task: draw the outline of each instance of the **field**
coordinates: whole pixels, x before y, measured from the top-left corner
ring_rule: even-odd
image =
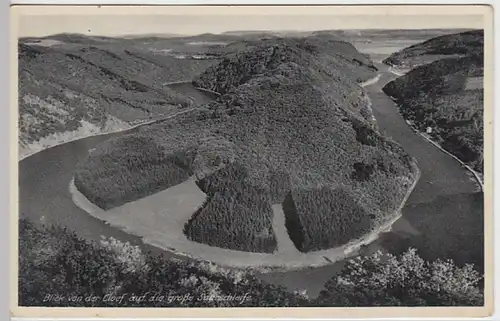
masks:
[[[371,115],[366,113],[366,95],[358,83],[374,77],[377,73],[373,63],[349,44],[328,38],[311,37],[306,39],[278,39],[247,43],[242,50],[229,55],[194,79],[195,86],[222,93],[219,98],[195,111],[172,120],[141,128],[138,136],[145,137],[170,155],[189,151],[191,156],[186,159],[187,167],[202,184],[209,182],[208,186],[199,185],[209,194],[208,202],[187,222],[185,232],[189,239],[216,246],[248,251],[273,252],[276,245],[271,229],[273,204],[281,202],[290,191],[298,189],[308,191],[319,185],[342,189],[352,198],[343,210],[349,211],[348,207],[361,208],[368,214],[370,230],[386,223],[398,208],[415,178],[416,170],[414,162],[397,144],[381,136],[374,128]],[[106,199],[137,199],[153,192],[148,186],[164,188],[168,185],[157,184],[157,177],[166,177],[166,172],[177,173],[176,169],[164,170],[171,165],[159,161],[149,151],[148,162],[160,164],[162,173],[156,173],[154,166],[139,165],[125,155],[137,153],[123,148],[115,148],[111,142],[98,148],[79,168],[86,172],[74,175],[87,177],[84,185],[77,185],[84,195],[93,189],[106,192]],[[230,170],[230,166],[241,166],[244,174],[239,173],[228,187],[223,168]],[[357,239],[368,230],[345,226],[348,231],[342,241]],[[104,165],[107,159],[121,172]],[[324,243],[323,248],[328,244],[340,244],[338,240]],[[317,218],[311,218],[310,225],[318,224]],[[186,173],[172,181],[186,179]],[[95,192],[94,198],[105,199]],[[120,187],[114,185],[118,181],[122,183]],[[346,76],[350,69],[353,76]],[[102,170],[109,172],[103,176]]]

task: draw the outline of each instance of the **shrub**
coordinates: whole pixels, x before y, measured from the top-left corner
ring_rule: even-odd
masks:
[[[306,298],[289,292],[281,287],[264,283],[248,272],[221,268],[209,263],[188,262],[166,258],[162,255],[145,254],[137,247],[114,239],[104,240],[100,243],[83,240],[71,232],[57,226],[48,227],[38,226],[27,220],[19,220],[19,306],[69,307],[244,307],[267,307],[307,306],[309,302]],[[139,297],[145,295],[143,301],[131,300],[133,296]],[[59,299],[47,300],[49,294]],[[119,299],[114,301],[109,301],[109,295]],[[86,300],[93,296],[97,300]]]
[[[418,256],[415,249],[410,249],[398,257],[391,254],[383,254],[379,251],[370,256],[360,257],[348,261],[339,276],[330,280],[318,297],[317,304],[321,306],[458,306],[483,306],[483,294],[481,288],[482,277],[470,264],[460,267],[450,260],[437,260],[433,262],[427,262]]]
[[[371,175],[374,171],[375,169],[373,165],[369,164],[365,164],[361,162],[358,162],[353,164],[354,171],[351,175],[352,178],[358,181],[368,181]]]
[[[451,261],[437,260],[433,262],[423,261],[412,248],[400,256],[378,253],[348,261],[338,277],[331,279],[316,299],[309,298],[303,293],[290,293],[281,287],[264,283],[249,272],[219,267],[211,263],[187,262],[145,253],[135,246],[112,239],[99,243],[83,240],[71,232],[57,226],[45,227],[36,225],[30,221],[21,218],[19,225],[19,306],[71,307],[274,307],[319,306],[477,306],[483,305],[482,278],[471,265],[458,266]],[[108,293],[117,298],[124,297],[121,301],[106,302],[102,299]],[[132,295],[140,296],[147,293],[146,299],[139,302],[130,300]],[[233,300],[209,300],[217,295],[221,298],[233,296]],[[48,294],[57,295],[61,300],[46,300]],[[97,297],[96,301],[84,300],[89,296]]]
[[[366,124],[361,122],[361,121],[353,119],[352,122],[352,126],[356,133],[356,140],[362,144],[370,146],[377,146],[381,144],[383,140],[375,131],[375,130],[371,128]]]
[[[102,235],[100,243],[103,249],[107,250],[113,254],[117,262],[123,264],[125,268],[126,273],[142,272],[147,271],[148,267],[140,249],[137,245],[133,246],[128,242],[124,243],[112,237],[106,238]]]
[[[73,233],[58,227],[39,227],[27,220],[20,220],[19,228],[19,304],[23,306],[82,306],[85,302],[68,299],[93,295],[102,297],[110,292],[127,277],[123,270],[123,265],[117,262],[112,252],[95,244],[80,239]],[[46,296],[51,294],[58,295],[66,299],[61,302],[46,300]],[[89,307],[95,304],[87,303]]]
[[[353,200],[352,196],[342,189],[334,189],[327,187],[323,187],[305,191],[295,191],[289,194],[283,203],[283,208],[286,220],[286,224],[290,237],[298,249],[303,252],[306,252],[331,248],[342,245],[368,232],[371,226],[371,222],[368,213]]]

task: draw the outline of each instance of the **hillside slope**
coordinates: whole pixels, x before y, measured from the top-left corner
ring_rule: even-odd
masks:
[[[314,35],[314,36],[295,38],[269,38],[258,40],[235,41],[223,47],[212,48],[209,52],[213,54],[219,54],[223,57],[236,54],[250,50],[252,48],[258,48],[264,46],[272,46],[276,44],[288,45],[299,48],[306,53],[314,55],[317,60],[322,64],[324,68],[329,68],[330,72],[333,70],[344,71],[344,77],[354,77],[353,81],[362,82],[368,80],[374,76],[373,72],[377,70],[372,61],[365,55],[361,53],[350,43],[344,41],[336,40],[334,36],[330,35]],[[214,68],[224,68],[224,64],[214,65]],[[243,56],[242,59],[247,59]]]
[[[443,147],[479,172],[483,172],[483,121],[484,97],[482,79],[484,65],[482,43],[482,30],[466,33],[437,38],[420,45],[410,47],[400,52],[414,53],[419,51],[410,48],[425,48],[427,53],[435,52],[444,53],[448,55],[459,54],[463,57],[452,57],[440,59],[428,64],[418,66],[409,72],[386,85],[382,90],[388,95],[395,98],[399,105],[402,116],[419,130],[428,134]]]
[[[152,53],[129,46],[123,46],[124,40],[114,39],[112,43],[107,42],[99,44],[97,40],[71,37],[71,42],[46,43],[47,39],[29,39],[21,41],[18,46],[19,78],[19,139],[20,155],[25,156],[44,148],[69,140],[95,134],[125,129],[130,127],[129,122],[148,119],[170,114],[194,106],[194,101],[170,89],[164,83],[181,80],[188,81],[195,75],[207,68],[210,64],[159,56]]]
[[[172,120],[142,128],[139,134],[129,135],[101,144],[78,168],[75,174],[75,185],[90,200],[105,209],[115,207],[178,184],[195,175],[199,186],[207,195],[206,201],[185,226],[186,237],[190,240],[224,248],[256,252],[272,252],[277,249],[272,227],[272,204],[282,204],[286,216],[288,232],[299,250],[305,252],[335,247],[366,234],[397,216],[401,204],[418,175],[415,163],[397,144],[382,136],[373,129],[372,119],[365,93],[355,80],[376,75],[371,65],[351,61],[340,53],[322,51],[299,40],[265,40],[227,57],[194,80],[194,85],[222,93],[221,97],[197,111]]]
[[[447,57],[459,57],[472,55],[483,56],[484,38],[484,30],[473,30],[464,32],[444,35],[432,38],[426,41],[410,46],[391,55],[383,61],[383,63],[405,69],[410,68],[429,63],[433,61]]]

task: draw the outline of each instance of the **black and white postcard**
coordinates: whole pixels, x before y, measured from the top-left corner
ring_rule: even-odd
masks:
[[[492,314],[492,9],[487,6],[272,6],[250,7],[224,6],[13,6],[12,11],[11,187],[12,269],[12,315],[21,317],[92,316],[111,317],[283,317],[486,316]]]

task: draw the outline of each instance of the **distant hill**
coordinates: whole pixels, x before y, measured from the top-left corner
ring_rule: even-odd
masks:
[[[467,31],[469,29],[331,29],[329,30],[323,30],[313,31],[311,35],[330,35],[346,40],[350,39],[351,40],[359,38],[385,38],[394,40],[399,39],[404,40],[409,38],[416,39],[421,38],[424,40],[434,37],[445,35],[456,32],[457,33]]]
[[[287,231],[298,250],[305,252],[341,246],[378,228],[398,215],[400,206],[417,178],[418,170],[414,161],[400,146],[376,131],[366,94],[357,82],[376,76],[372,62],[348,43],[315,37],[308,39],[273,39],[244,43],[193,80],[194,85],[222,94],[217,100],[188,115],[144,128],[137,134],[130,134],[99,145],[75,173],[75,185],[89,199],[103,208],[112,208],[178,184],[195,175],[199,188],[207,194],[207,200],[185,225],[185,233],[188,239],[214,246],[244,251],[270,253],[276,250],[276,241],[272,226],[274,216],[270,205],[281,204],[285,214]]]
[[[383,61],[386,64],[406,68],[411,68],[415,66],[425,64],[449,56],[461,56],[472,55],[483,56],[484,34],[483,30],[473,30],[464,32],[444,35],[433,38],[406,48],[391,55]]]
[[[384,92],[396,99],[405,118],[423,132],[430,131],[430,136],[445,148],[479,172],[483,172],[483,123],[484,95],[482,86],[484,65],[483,56],[483,32],[479,30],[435,38],[407,48],[388,58],[386,63],[405,64],[417,57],[445,57],[417,67],[406,74],[389,83],[383,88]]]
[[[264,38],[275,37],[279,38],[280,37],[304,37],[312,35],[313,31],[307,31],[285,30],[255,30],[251,31],[251,30],[247,31],[241,30],[243,31],[229,31],[221,33],[221,35],[226,35],[246,37],[259,37]]]
[[[230,31],[222,32],[221,35],[244,36],[242,35],[262,35],[273,36],[277,36],[281,33],[278,32],[266,30],[233,30],[235,31]]]
[[[121,36],[121,38],[130,39],[152,38],[177,38],[184,37],[186,36],[181,34],[163,33],[150,33],[146,34],[137,34],[125,35]]]
[[[85,45],[101,43],[104,41],[112,41],[119,40],[119,38],[105,36],[91,35],[87,34],[71,33],[62,33],[58,34],[50,35],[49,36],[38,38],[39,39],[46,39],[57,40],[63,42],[87,44]],[[25,41],[31,38],[21,38],[19,42],[27,42]]]
[[[334,68],[345,71],[344,77],[354,77],[350,80],[361,82],[375,76],[374,73],[377,69],[371,60],[367,56],[362,54],[349,42],[336,40],[336,38],[330,35],[315,35],[317,36],[302,37],[298,38],[290,37],[284,38],[280,37],[259,39],[260,40],[244,40],[233,42],[226,46],[215,48],[211,48],[208,52],[224,56],[238,53],[242,51],[248,50],[253,47],[265,45],[293,43],[309,53],[315,54],[315,56],[322,59],[322,63],[328,68]]]

